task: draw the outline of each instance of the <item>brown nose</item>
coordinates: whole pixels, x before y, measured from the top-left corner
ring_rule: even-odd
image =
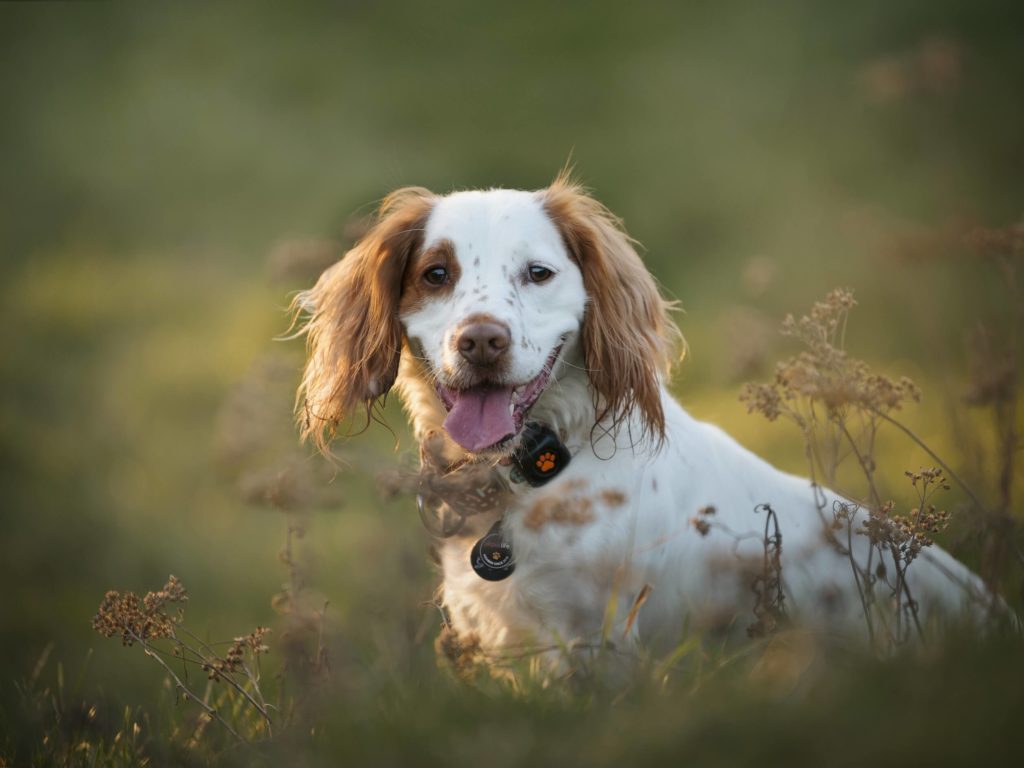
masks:
[[[475,322],[464,327],[459,333],[457,339],[457,346],[460,353],[467,362],[476,365],[493,365],[507,350],[511,342],[511,337],[509,328],[503,324],[495,322]]]

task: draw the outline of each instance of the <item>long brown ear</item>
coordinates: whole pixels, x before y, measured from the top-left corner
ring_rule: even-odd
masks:
[[[614,424],[620,423],[636,409],[642,418],[643,437],[653,437],[658,444],[664,437],[665,422],[660,393],[660,377],[667,374],[683,346],[682,336],[668,314],[675,304],[662,299],[654,280],[634,248],[619,219],[563,172],[541,195],[545,209],[560,231],[568,251],[581,270],[588,297],[582,332],[585,362],[593,388],[599,421],[610,415]]]
[[[325,271],[313,288],[296,296],[291,305],[307,337],[308,359],[297,397],[297,409],[303,439],[312,439],[321,451],[325,451],[340,422],[360,408],[365,408],[368,418],[377,399],[388,392],[396,379],[402,346],[402,333],[398,312],[403,273],[410,255],[420,246],[434,197],[427,189],[410,187],[395,191],[382,201],[376,224],[339,262]]]

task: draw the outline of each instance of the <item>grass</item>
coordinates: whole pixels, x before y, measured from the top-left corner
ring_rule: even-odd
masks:
[[[586,180],[647,247],[650,268],[686,309],[679,320],[693,352],[672,386],[685,405],[786,470],[807,472],[798,432],[748,415],[737,399],[741,381],[769,377],[772,363],[793,351],[775,331],[781,318],[838,284],[855,286],[860,307],[846,344],[880,371],[917,380],[924,397],[900,417],[984,491],[998,423],[987,411],[964,406],[977,325],[1014,327],[1000,276],[978,263],[962,236],[977,224],[1002,227],[1020,219],[1023,195],[1020,9],[1011,3],[862,3],[842,9],[795,1],[774,7],[594,4],[589,11],[527,3],[497,11],[462,1],[435,9],[361,5],[341,9],[18,4],[0,8],[3,173],[0,177],[0,328],[1,575],[7,588],[0,613],[0,753],[11,765],[59,763],[68,748],[80,764],[336,763],[538,762],[651,763],[677,757],[709,765],[751,762],[1008,762],[1022,750],[1011,715],[1019,709],[1020,647],[1004,637],[962,638],[883,661],[833,648],[792,681],[758,682],[762,645],[734,660],[710,640],[689,651],[669,687],[643,673],[627,691],[532,690],[517,696],[487,683],[469,687],[436,667],[432,642],[438,630],[425,538],[408,499],[381,499],[374,475],[405,460],[383,429],[337,447],[350,467],[333,479],[296,444],[289,413],[302,350],[278,341],[290,292],[309,284],[310,269],[281,273],[268,263],[280,242],[313,237],[343,243],[351,220],[395,185],[542,187],[571,153]],[[311,476],[316,493],[296,540],[310,612],[329,600],[325,625],[331,677],[314,688],[316,733],[286,729],[252,755],[208,727],[199,748],[184,748],[197,710],[178,700],[151,659],[94,635],[88,623],[107,588],[145,593],[174,573],[191,589],[188,623],[204,640],[229,640],[262,624],[274,627],[264,678],[272,682],[284,659],[285,618],[270,606],[290,576],[279,558],[289,518],[259,501],[268,471],[285,464]],[[918,450],[891,433],[877,445],[879,465],[896,469],[884,492],[903,503],[899,472],[928,463]],[[952,43],[956,75],[938,88],[921,85],[920,54],[935,39]],[[985,550],[954,522],[945,539],[977,568]],[[897,98],[880,100],[871,80],[879,71],[907,87]],[[396,403],[387,414],[405,452],[412,450]],[[1021,585],[1009,583],[1007,597],[1019,605]]]

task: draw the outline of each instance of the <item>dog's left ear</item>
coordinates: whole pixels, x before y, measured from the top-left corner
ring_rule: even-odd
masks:
[[[581,271],[588,299],[583,323],[582,340],[586,367],[592,384],[599,422],[607,416],[617,425],[635,411],[641,416],[643,437],[653,437],[658,444],[664,437],[664,417],[660,392],[661,376],[666,375],[684,345],[681,334],[669,314],[675,303],[663,299],[655,282],[614,214],[563,173],[546,189],[538,193],[546,211],[561,233],[564,244]]]
[[[397,190],[384,199],[375,225],[339,262],[325,271],[313,288],[297,295],[292,304],[293,311],[305,318],[300,332],[307,334],[308,360],[297,396],[297,414],[303,439],[312,439],[321,451],[325,451],[340,421],[363,407],[369,416],[375,401],[389,391],[397,375],[403,339],[398,312],[403,273],[410,256],[422,243],[424,231],[435,197],[427,189],[411,187]]]

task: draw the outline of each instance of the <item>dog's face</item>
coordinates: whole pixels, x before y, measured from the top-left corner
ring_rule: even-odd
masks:
[[[499,190],[460,192],[441,197],[420,188],[402,188],[384,201],[376,225],[338,264],[325,271],[314,288],[297,296],[294,307],[309,317],[302,329],[308,335],[309,357],[300,391],[300,417],[304,433],[325,448],[339,422],[361,406],[368,409],[395,384],[402,354],[415,357],[414,374],[431,383],[436,403],[407,403],[415,416],[419,408],[440,406],[446,413],[444,428],[454,441],[472,454],[507,450],[523,428],[531,408],[561,375],[586,375],[592,397],[594,424],[605,420],[616,423],[637,412],[642,433],[658,438],[664,433],[659,377],[668,367],[678,333],[653,280],[612,214],[571,181],[561,178],[548,188],[534,192]]]
[[[530,409],[560,372],[564,360],[575,352],[588,300],[580,267],[571,259],[559,230],[545,210],[539,193],[505,190],[457,193],[436,201],[427,220],[422,245],[406,264],[398,313],[412,353],[419,356],[434,379],[437,394],[448,413],[444,426],[450,437],[470,452],[499,449],[521,432]]]

